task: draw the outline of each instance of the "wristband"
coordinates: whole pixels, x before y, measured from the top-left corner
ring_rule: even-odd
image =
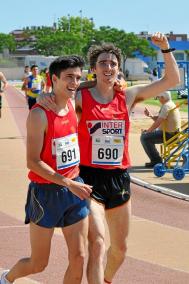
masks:
[[[176,50],[174,49],[176,48],[171,48],[167,49],[161,49],[161,52],[164,53],[169,53]]]

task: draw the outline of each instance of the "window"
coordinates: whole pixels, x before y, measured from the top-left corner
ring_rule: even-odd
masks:
[[[176,61],[184,61],[184,52],[176,52],[178,53],[174,53],[174,54]]]
[[[177,36],[176,39],[176,41],[182,41],[182,37]]]

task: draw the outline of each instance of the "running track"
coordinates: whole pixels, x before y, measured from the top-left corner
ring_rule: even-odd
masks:
[[[189,208],[189,203],[184,201],[175,199],[146,189],[132,184],[132,195],[133,217],[129,242],[129,246],[128,257],[114,281],[115,284],[133,284],[137,283],[146,284],[154,284],[158,283],[167,284],[171,283],[185,284],[189,284],[189,220],[188,216]],[[30,250],[29,243],[28,227],[23,225],[21,218],[15,218],[16,214],[9,214],[3,209],[0,213],[0,268],[7,268],[14,264],[18,258],[28,255]],[[29,284],[33,278],[37,283],[52,284],[60,284],[67,264],[67,253],[64,240],[57,232],[53,238],[52,247],[52,251],[49,264],[45,272],[34,276],[29,276],[30,279],[15,282]],[[6,93],[7,107],[5,112],[11,112],[12,117],[16,123],[22,139],[25,139],[25,122],[28,111],[25,102],[25,98],[14,87],[9,86]],[[5,203],[10,201],[7,195],[1,195],[1,198]],[[2,159],[0,162],[0,169],[4,162]],[[84,278],[83,284],[87,283]],[[0,179],[3,173],[1,170]],[[25,147],[23,142],[23,149]]]

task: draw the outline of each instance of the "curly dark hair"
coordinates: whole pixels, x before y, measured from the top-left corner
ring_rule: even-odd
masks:
[[[100,54],[105,53],[110,53],[115,55],[118,61],[118,65],[120,68],[121,63],[121,59],[122,55],[121,54],[121,50],[114,45],[115,44],[109,43],[104,43],[100,45],[92,45],[89,50],[88,54],[88,58],[90,65],[91,68],[94,68],[96,65],[97,60]]]

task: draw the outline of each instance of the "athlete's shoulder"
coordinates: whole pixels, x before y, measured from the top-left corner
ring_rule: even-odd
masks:
[[[46,120],[46,112],[47,112],[42,106],[38,105],[35,106],[31,109],[29,113],[29,117],[35,120],[41,121],[42,119],[43,121]]]
[[[45,132],[46,129],[48,124],[48,119],[47,119],[45,111],[39,107],[34,107],[36,108],[31,109],[28,116],[27,121],[27,131],[30,131],[27,133],[31,133],[34,132],[33,134],[35,134],[35,132],[41,132]]]

